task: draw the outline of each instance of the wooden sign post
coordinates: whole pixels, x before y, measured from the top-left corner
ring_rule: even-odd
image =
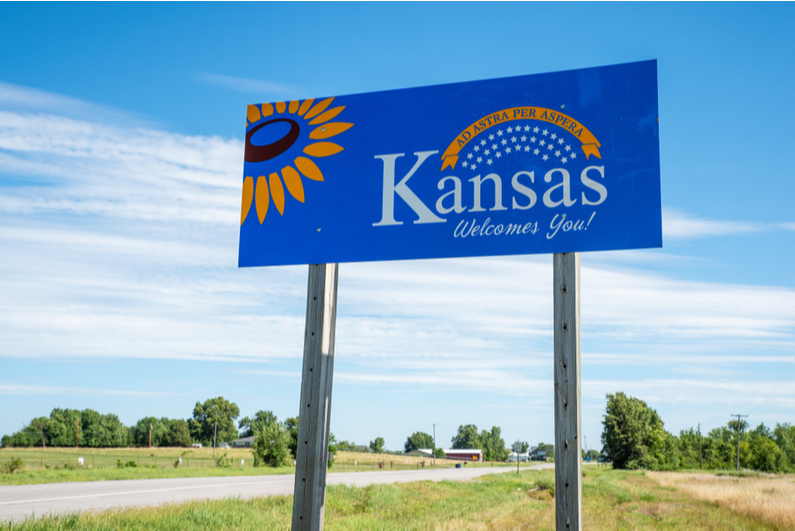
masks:
[[[323,529],[331,403],[335,334],[338,264],[309,264],[309,272],[305,338],[299,418],[292,524],[292,530],[318,531]]]
[[[556,527],[557,531],[582,529],[582,485],[581,434],[580,337],[580,253],[556,253],[553,257],[554,279],[554,378],[555,400],[555,469]]]

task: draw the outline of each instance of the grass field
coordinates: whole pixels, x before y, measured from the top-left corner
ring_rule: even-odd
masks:
[[[795,529],[795,479],[792,475],[784,476],[768,476],[760,474],[743,477],[735,475],[717,475],[694,473],[669,473],[648,473],[649,477],[665,486],[673,486],[695,498],[728,508],[734,512],[747,515],[757,520],[766,522],[779,529]]]
[[[13,457],[22,459],[25,468],[13,474],[0,474],[0,485],[10,485],[65,482],[188,477],[291,474],[295,471],[293,466],[279,468],[253,467],[253,455],[251,449],[216,449],[216,458],[226,455],[227,467],[217,467],[211,449],[159,448],[70,449],[14,448],[0,450],[0,464],[7,463]],[[455,466],[456,462],[438,459],[435,466],[432,460],[425,458],[369,453],[338,452],[335,457],[332,471],[337,472],[384,470],[402,470],[434,467],[438,468]],[[466,467],[516,466],[503,463],[467,463]],[[117,467],[119,459],[124,464],[132,463],[136,466]],[[83,465],[78,464],[79,457],[83,457]],[[182,465],[174,463],[182,457]]]
[[[721,530],[794,529],[791,518],[795,511],[795,497],[792,492],[793,477],[720,477],[708,474],[656,473],[631,472],[587,467],[583,483],[584,529],[688,529]],[[365,487],[333,486],[328,488],[325,527],[329,530],[477,530],[554,529],[554,470],[484,476],[471,482],[419,482]],[[37,519],[0,527],[7,530],[82,529],[102,530],[239,529],[290,529],[292,496],[278,496],[248,500],[231,499],[164,506],[156,509],[135,509]],[[730,500],[745,491],[781,498],[780,509],[759,514],[751,513]],[[702,487],[716,482],[729,488],[709,490]]]

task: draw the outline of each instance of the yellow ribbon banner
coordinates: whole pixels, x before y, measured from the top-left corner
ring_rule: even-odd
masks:
[[[553,110],[540,107],[526,106],[528,107],[517,107],[501,110],[485,116],[471,125],[459,134],[442,155],[443,162],[441,171],[448,167],[454,169],[458,159],[458,155],[468,142],[474,138],[481,132],[491,127],[515,120],[540,120],[556,125],[570,132],[582,142],[582,150],[588,159],[592,154],[601,159],[598,147],[601,145],[594,135],[580,123],[567,115]]]

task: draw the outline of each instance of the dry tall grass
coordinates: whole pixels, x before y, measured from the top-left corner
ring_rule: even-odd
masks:
[[[717,506],[727,508],[733,511],[762,521],[779,529],[795,529],[795,475],[779,476],[738,477],[693,473],[663,472],[650,472],[646,474],[664,486],[676,488],[703,500],[713,501]]]
[[[360,465],[368,465],[377,464],[383,462],[390,466],[393,462],[395,466],[417,466],[424,462],[426,467],[432,466],[435,462],[436,466],[443,467],[451,467],[463,461],[449,459],[425,457],[377,453],[371,453],[339,451],[334,456],[335,464],[341,464],[352,465],[354,462]],[[471,462],[467,462],[467,467],[478,467],[511,466],[516,467],[515,463],[511,464],[502,462]],[[530,463],[521,463],[521,467],[524,468],[533,465],[541,464],[538,462],[532,462]]]

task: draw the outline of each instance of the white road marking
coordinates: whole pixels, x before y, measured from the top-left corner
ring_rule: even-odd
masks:
[[[0,506],[28,503],[34,503],[78,499],[93,498],[151,493],[203,489],[255,485],[261,485],[261,482],[247,482],[243,483],[235,483],[212,485],[206,485],[182,487],[157,489],[151,489],[134,491],[116,492],[93,494],[89,494],[74,496],[57,497],[33,499],[5,502],[0,502]]]

